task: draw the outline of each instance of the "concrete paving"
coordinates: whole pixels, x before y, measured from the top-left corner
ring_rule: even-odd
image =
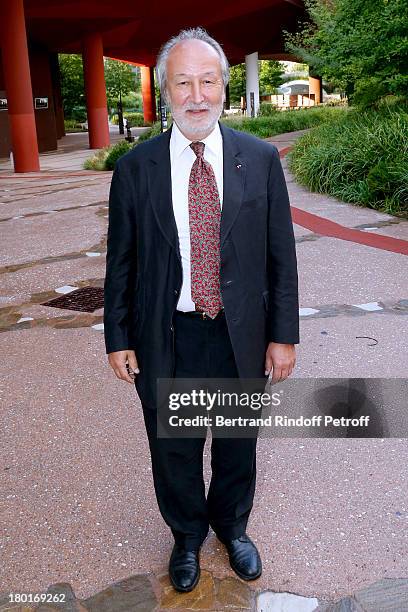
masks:
[[[224,549],[211,533],[203,547],[201,587],[189,595],[176,595],[168,583],[166,569],[173,540],[158,511],[153,491],[149,454],[139,402],[133,387],[116,379],[107,363],[102,332],[103,309],[88,313],[41,305],[59,294],[60,287],[102,287],[105,268],[107,202],[111,173],[81,171],[83,159],[90,154],[83,133],[75,145],[68,135],[58,152],[41,156],[41,174],[13,175],[7,163],[0,163],[1,290],[0,299],[2,427],[0,445],[1,492],[0,513],[0,610],[10,609],[8,593],[66,593],[70,610],[286,610],[408,610],[407,481],[408,446],[404,439],[260,439],[258,445],[258,487],[249,532],[260,548],[264,565],[263,577],[248,585],[237,579],[229,567]],[[299,378],[406,378],[407,314],[406,258],[403,254],[323,235],[296,224],[300,287],[301,335],[295,376]],[[293,207],[333,221],[343,227],[408,240],[407,222],[378,212],[345,204],[327,196],[312,194],[294,182],[283,160]],[[282,153],[288,150],[298,133],[272,138]],[[207,481],[210,473],[208,441],[205,459]]]

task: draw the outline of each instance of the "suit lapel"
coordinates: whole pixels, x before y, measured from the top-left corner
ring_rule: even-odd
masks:
[[[244,161],[240,154],[240,149],[234,131],[220,123],[220,127],[223,140],[223,200],[221,220],[221,232],[220,247],[221,249],[228,235],[237,216],[242,203],[247,169]]]
[[[150,158],[148,162],[148,184],[150,199],[158,225],[166,239],[175,250],[180,260],[179,242],[176,223],[173,209],[172,198],[170,151],[169,145],[171,133],[171,127],[156,140],[155,147],[150,154]]]

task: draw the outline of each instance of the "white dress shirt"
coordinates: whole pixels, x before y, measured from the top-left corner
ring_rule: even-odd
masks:
[[[195,310],[195,305],[191,298],[191,274],[190,251],[190,234],[188,200],[188,186],[191,169],[196,157],[194,152],[189,145],[193,142],[184,136],[174,121],[170,139],[170,152],[172,195],[173,209],[178,232],[180,252],[182,264],[183,278],[182,286],[177,306],[177,310],[188,311]],[[217,121],[215,128],[205,139],[201,140],[205,145],[204,152],[204,157],[212,166],[215,176],[219,195],[221,208],[223,197],[223,145],[221,132]]]

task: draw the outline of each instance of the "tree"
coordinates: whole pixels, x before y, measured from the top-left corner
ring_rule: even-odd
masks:
[[[279,61],[271,60],[261,60],[259,63],[259,84],[260,94],[262,95],[275,93],[277,87],[282,84],[282,76],[284,72],[283,66]]]
[[[406,25],[408,21],[408,4],[406,0],[305,0],[308,17],[296,34],[285,33],[287,49],[308,63],[313,72],[319,74],[326,79],[346,91],[351,103],[364,107],[375,105],[382,98],[390,94],[406,97],[408,92],[408,77],[406,73],[408,62],[408,38],[406,34]]]
[[[282,75],[284,70],[280,62],[272,60],[260,60],[258,63],[259,77],[259,87],[261,95],[266,94],[273,93],[276,87],[282,83]],[[240,102],[241,96],[246,96],[246,77],[245,64],[243,63],[230,67],[230,101],[235,104]]]
[[[61,92],[63,103],[64,116],[68,119],[72,118],[78,120],[85,120],[86,116],[86,106],[84,88],[83,65],[81,55],[69,54],[59,54],[58,58],[59,62],[61,78]]]
[[[108,105],[110,107],[116,107],[119,100],[120,102],[122,97],[133,91],[135,91],[138,83],[140,89],[140,78],[130,65],[118,60],[106,59],[105,62],[105,77]]]
[[[238,64],[231,67],[230,70],[230,79],[229,83],[230,101],[233,104],[239,104],[240,102],[241,96],[245,96],[246,89],[246,85],[245,64]]]

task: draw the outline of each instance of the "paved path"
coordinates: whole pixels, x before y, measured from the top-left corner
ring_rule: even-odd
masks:
[[[408,607],[379,607],[380,595],[372,596],[363,589],[379,581],[388,603],[406,598],[406,582],[393,580],[408,576],[407,533],[407,445],[404,439],[260,439],[257,493],[249,531],[260,547],[264,562],[264,575],[248,588],[229,570],[224,550],[212,535],[206,541],[201,558],[205,576],[201,590],[192,595],[174,597],[164,577],[172,540],[158,513],[152,487],[149,455],[140,409],[133,387],[117,380],[107,365],[101,328],[103,309],[82,312],[41,305],[46,301],[78,287],[102,288],[105,266],[107,203],[111,174],[80,171],[85,149],[76,154],[64,139],[64,150],[41,158],[42,174],[16,176],[0,163],[0,225],[2,232],[0,275],[0,325],[3,356],[0,375],[2,410],[0,453],[1,486],[0,517],[0,592],[44,592],[54,583],[69,583],[88,610],[119,609],[114,597],[142,597],[141,608],[134,602],[120,609],[252,609],[256,593],[271,591],[258,600],[258,609],[275,610],[264,602],[276,592],[296,594],[308,599],[294,601],[294,610],[313,610],[321,602],[333,602],[359,591],[358,602],[341,609],[404,610]],[[296,377],[370,378],[406,376],[408,294],[402,282],[406,258],[399,249],[384,249],[381,236],[402,247],[408,236],[407,222],[388,215],[342,203],[299,187],[287,172],[288,185],[295,214],[300,283],[301,331]],[[297,133],[272,138],[284,156]],[[331,236],[321,218],[346,229],[346,238]],[[100,595],[109,603],[87,599],[120,580],[129,581]],[[361,239],[366,233],[378,237],[377,243],[369,245]],[[209,476],[209,450],[207,445],[206,472]]]

